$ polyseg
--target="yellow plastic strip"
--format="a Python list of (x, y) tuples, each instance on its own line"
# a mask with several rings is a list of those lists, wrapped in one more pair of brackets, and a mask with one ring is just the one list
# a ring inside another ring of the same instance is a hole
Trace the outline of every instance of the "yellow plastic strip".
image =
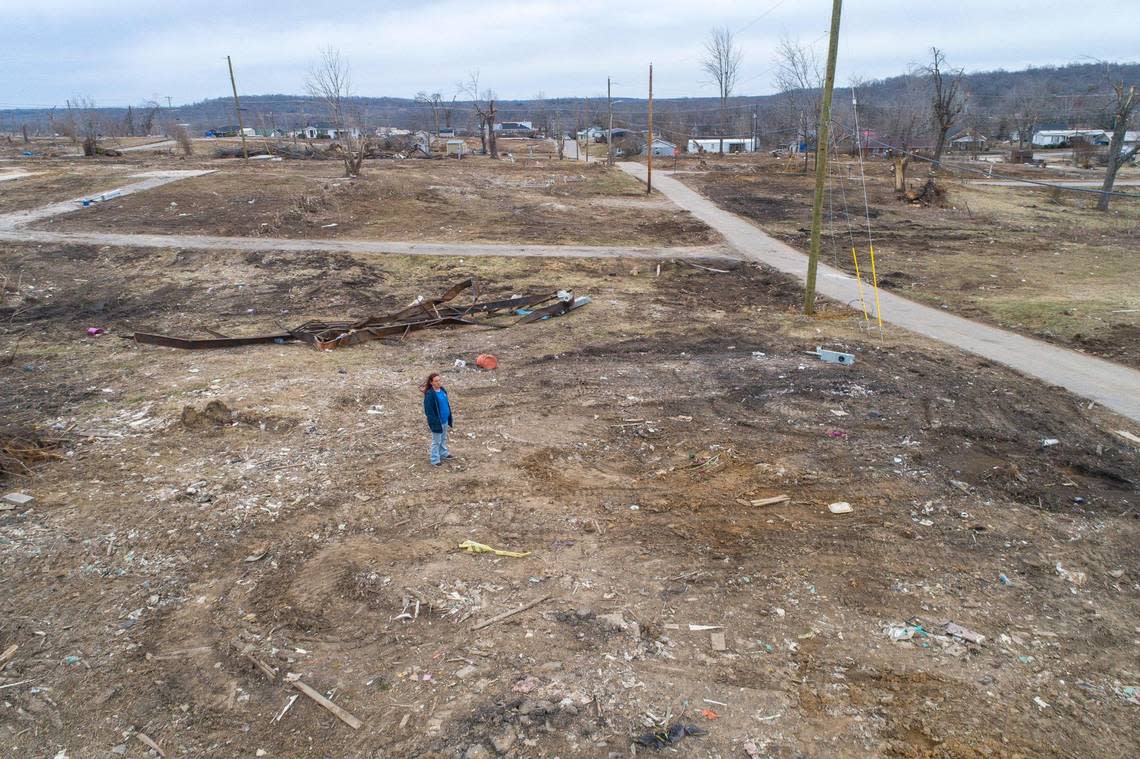
[(854, 262), (855, 272), (859, 291), (859, 295), (864, 315), (865, 321), (869, 321), (869, 318), (864, 294), (863, 285), (861, 278), (855, 246), (851, 247)]
[(882, 323), (878, 284), (877, 283), (877, 277), (873, 244), (869, 246), (871, 262), (875, 301), (875, 306), (879, 329), (882, 331)]

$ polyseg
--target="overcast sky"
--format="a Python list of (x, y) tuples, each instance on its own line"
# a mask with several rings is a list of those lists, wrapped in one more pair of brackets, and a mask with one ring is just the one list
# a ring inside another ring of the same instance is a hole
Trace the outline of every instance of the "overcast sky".
[[(305, 76), (323, 46), (336, 45), (352, 66), (356, 94), (411, 97), (421, 89), (450, 97), (472, 69), (503, 98), (605, 95), (606, 75), (614, 77), (614, 96), (645, 96), (648, 63), (655, 66), (655, 96), (714, 96), (717, 90), (699, 71), (702, 42), (715, 25), (735, 30), (744, 54), (737, 94), (771, 93), (773, 53), (782, 35), (815, 44), (824, 55), (831, 0), (660, 0), (492, 1), (281, 0), (265, 3), (206, 0), (191, 2), (140, 0), (29, 0), (6, 3), (0, 33), (0, 107), (51, 106), (77, 95), (93, 97), (99, 105), (124, 105), (171, 96), (175, 105), (230, 94), (225, 55), (233, 56), (240, 94), (303, 93)], [(1085, 9), (1069, 0), (997, 2), (990, 0), (850, 0), (845, 4), (839, 54), (839, 83), (856, 76), (876, 78), (897, 74), (925, 57), (931, 44), (944, 49), (950, 63), (971, 71), (1099, 60), (1140, 60), (1140, 0), (1101, 0)]]

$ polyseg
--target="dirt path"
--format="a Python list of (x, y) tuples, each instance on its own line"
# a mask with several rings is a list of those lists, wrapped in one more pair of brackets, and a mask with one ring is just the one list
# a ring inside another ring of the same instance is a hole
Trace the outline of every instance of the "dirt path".
[[(1054, 346), (940, 311), (881, 290), (879, 297), (884, 320), (997, 362), (1095, 401), (1135, 421), (1140, 421), (1140, 372), (1106, 361)], [(774, 239), (741, 217), (721, 209), (708, 199), (667, 175), (659, 173), (654, 178), (654, 186), (668, 198), (719, 232), (743, 255), (805, 280), (808, 260), (803, 253)], [(860, 298), (859, 286), (854, 278), (838, 270), (821, 264), (818, 270), (817, 288), (820, 293), (858, 308)], [(623, 162), (618, 165), (630, 175), (645, 180), (646, 168), (642, 164)], [(874, 317), (875, 307), (867, 288), (868, 310)]]

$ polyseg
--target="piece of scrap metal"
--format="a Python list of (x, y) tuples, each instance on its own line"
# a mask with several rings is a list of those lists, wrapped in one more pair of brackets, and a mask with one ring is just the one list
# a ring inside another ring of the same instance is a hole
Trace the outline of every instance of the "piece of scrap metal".
[(855, 361), (855, 357), (853, 354), (823, 349), (817, 346), (816, 350), (807, 352), (810, 355), (816, 356), (826, 362), (847, 365), (852, 365)]
[(292, 341), (296, 339), (291, 333), (287, 332), (241, 337), (186, 338), (147, 333), (135, 332), (134, 337), (135, 341), (139, 343), (190, 350), (237, 347), (256, 344), (275, 343), (281, 341)]

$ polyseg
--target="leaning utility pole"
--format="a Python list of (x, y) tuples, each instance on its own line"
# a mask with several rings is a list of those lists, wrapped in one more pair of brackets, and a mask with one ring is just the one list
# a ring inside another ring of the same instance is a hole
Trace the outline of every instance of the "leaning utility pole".
[(227, 60), (235, 104), (243, 154), (243, 160), (248, 161), (248, 155), (241, 112), (240, 101), (237, 91), (233, 71), (232, 62), (230, 56), (227, 56)]
[(814, 313), (814, 306), (817, 270), (820, 251), (824, 185), (827, 167), (831, 106), (837, 55), (839, 30), (842, 0), (833, 0), (828, 56), (820, 119), (816, 140), (816, 172), (811, 231), (811, 243), (806, 282), (804, 309), (806, 314), (810, 315)]
[(612, 94), (610, 77), (607, 77), (607, 94), (608, 116), (608, 129), (607, 138), (608, 156), (607, 163), (610, 167), (614, 165), (614, 154), (612, 142), (613, 120)]
[(651, 194), (652, 188), (653, 143), (653, 67), (650, 63), (649, 68), (648, 110), (647, 160), (647, 194)]

